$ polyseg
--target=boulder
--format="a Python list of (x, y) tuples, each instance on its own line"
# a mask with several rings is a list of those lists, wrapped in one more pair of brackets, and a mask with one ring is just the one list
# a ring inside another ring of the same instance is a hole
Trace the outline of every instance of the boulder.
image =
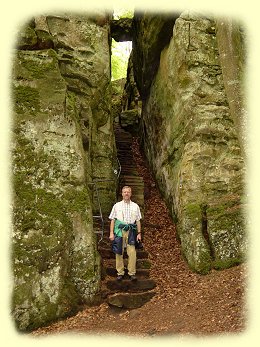
[(140, 115), (138, 111), (138, 109), (129, 109), (131, 110), (126, 110), (121, 112), (120, 117), (120, 124), (123, 129), (131, 133), (132, 134), (138, 134), (140, 130), (139, 131), (140, 123)]

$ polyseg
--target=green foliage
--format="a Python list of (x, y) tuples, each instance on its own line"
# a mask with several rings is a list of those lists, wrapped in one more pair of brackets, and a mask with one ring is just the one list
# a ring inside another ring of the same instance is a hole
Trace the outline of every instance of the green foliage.
[(113, 17), (114, 19), (125, 18), (133, 18), (134, 14), (134, 9), (129, 9), (117, 8), (119, 9), (114, 9)]
[(113, 38), (112, 43), (112, 54), (111, 58), (112, 74), (112, 81), (115, 80), (122, 79), (120, 78), (125, 78), (127, 74), (127, 71), (128, 61), (131, 49), (131, 44), (127, 42), (116, 42)]
[[(112, 81), (115, 80), (122, 79), (120, 78), (125, 78), (127, 74), (127, 69), (129, 56), (131, 51), (131, 43), (129, 42), (116, 42), (116, 41), (112, 39), (112, 55), (111, 59), (112, 73)], [(113, 18), (117, 20), (117, 19), (124, 18), (133, 18), (134, 14), (134, 9), (132, 9), (116, 8), (115, 10), (114, 8)]]

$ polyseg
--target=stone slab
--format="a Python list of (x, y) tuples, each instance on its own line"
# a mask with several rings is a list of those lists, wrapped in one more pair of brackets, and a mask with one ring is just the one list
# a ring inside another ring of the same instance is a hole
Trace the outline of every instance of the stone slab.
[(154, 290), (149, 292), (141, 293), (130, 293), (132, 294), (126, 293), (117, 293), (110, 296), (109, 296), (107, 300), (110, 305), (118, 307), (134, 309), (134, 308), (138, 308), (140, 307), (150, 300), (155, 294)]

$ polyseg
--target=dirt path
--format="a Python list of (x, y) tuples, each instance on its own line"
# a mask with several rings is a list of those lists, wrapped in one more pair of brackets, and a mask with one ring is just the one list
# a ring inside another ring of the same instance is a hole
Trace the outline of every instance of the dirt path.
[(175, 226), (169, 217), (167, 209), (158, 192), (151, 176), (144, 164), (138, 148), (136, 139), (133, 145), (133, 149), (138, 164), (138, 168), (145, 181), (145, 219), (143, 223), (145, 249), (149, 252), (152, 263), (151, 276), (157, 283), (156, 294), (151, 300), (139, 309), (131, 310), (110, 308), (105, 302), (99, 306), (86, 308), (75, 316), (66, 319), (37, 330), (32, 333), (33, 336), (64, 333), (69, 331), (100, 335), (105, 333), (132, 336), (184, 335), (210, 335), (226, 333), (235, 333), (242, 332), (246, 327), (246, 294), (247, 268), (245, 264), (221, 271), (212, 270), (210, 274), (203, 276), (191, 272), (181, 256), (180, 246), (176, 238)]

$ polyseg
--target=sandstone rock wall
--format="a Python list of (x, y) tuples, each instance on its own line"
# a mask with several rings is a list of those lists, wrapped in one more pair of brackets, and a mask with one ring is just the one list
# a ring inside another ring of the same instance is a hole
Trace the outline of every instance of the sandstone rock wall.
[[(245, 164), (238, 139), (239, 133), (232, 116), (223, 79), (219, 56), (219, 49), (216, 40), (216, 20), (212, 18), (186, 12), (176, 20), (170, 42), (161, 52), (159, 68), (151, 84), (148, 97), (143, 98), (143, 109), (142, 116), (144, 149), (161, 191), (166, 200), (172, 215), (177, 221), (178, 235), (181, 243), (183, 254), (192, 269), (201, 273), (207, 273), (212, 267), (224, 268), (243, 261), (246, 253), (246, 234), (245, 217), (243, 207), (245, 194), (244, 187)], [(139, 38), (149, 36), (149, 31), (154, 29), (143, 18), (146, 34), (139, 33)], [(146, 51), (141, 53), (137, 50), (133, 56), (148, 56)], [(148, 67), (149, 58), (141, 64)], [(136, 80), (141, 78), (136, 67)], [(133, 64), (139, 64), (139, 70), (142, 68), (137, 58)]]
[(172, 30), (177, 14), (155, 14), (148, 12), (142, 13), (135, 13), (132, 26), (133, 28), (133, 65), (136, 83), (142, 99), (146, 99), (149, 94), (151, 84), (156, 74), (159, 64), (161, 50), (168, 44), (172, 34)]
[(19, 330), (33, 329), (72, 312), (82, 303), (90, 303), (98, 299), (100, 280), (100, 257), (97, 251), (96, 238), (93, 232), (93, 184), (93, 180), (112, 180), (104, 183), (98, 183), (103, 211), (110, 210), (115, 199), (116, 187), (114, 170), (116, 166), (115, 146), (110, 111), (110, 57), (108, 16), (102, 12), (93, 16), (65, 14), (60, 16), (49, 15), (37, 17), (20, 30), (13, 62), (13, 80), (12, 85), (14, 110), (12, 147), (13, 169), (13, 235), (12, 256), (14, 279), (12, 302), (12, 314)]
[(224, 18), (226, 19), (217, 18), (216, 23), (216, 36), (218, 44), (219, 57), (223, 75), (223, 81), (229, 105), (231, 115), (237, 130), (238, 137), (243, 154), (246, 158), (248, 149), (247, 126), (247, 121), (246, 98), (245, 92), (246, 88), (246, 74), (247, 70), (246, 65), (247, 40), (245, 30), (242, 24), (236, 20)]

